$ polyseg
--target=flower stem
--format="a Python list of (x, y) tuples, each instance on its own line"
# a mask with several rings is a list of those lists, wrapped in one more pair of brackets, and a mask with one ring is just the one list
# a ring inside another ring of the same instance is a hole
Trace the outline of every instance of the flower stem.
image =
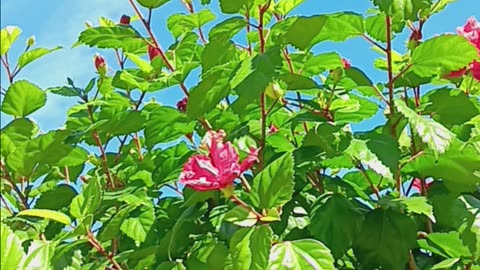
[(256, 216), (257, 220), (260, 220), (263, 216), (257, 212), (251, 207), (248, 205), (242, 200), (235, 195), (232, 195), (230, 198), (230, 200), (239, 206), (254, 214)]

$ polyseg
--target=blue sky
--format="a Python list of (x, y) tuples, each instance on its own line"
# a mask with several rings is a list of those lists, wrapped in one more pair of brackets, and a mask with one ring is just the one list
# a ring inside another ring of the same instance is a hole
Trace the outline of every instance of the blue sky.
[[(17, 79), (25, 78), (44, 88), (63, 85), (67, 77), (72, 77), (79, 86), (85, 85), (95, 74), (92, 62), (93, 55), (97, 52), (103, 53), (116, 70), (115, 61), (111, 52), (103, 52), (83, 46), (71, 49), (71, 45), (75, 42), (80, 32), (85, 28), (84, 21), (90, 21), (97, 25), (99, 16), (105, 16), (117, 21), (122, 14), (133, 15), (133, 11), (126, 0), (81, 0), (74, 1), (56, 0), (42, 1), (20, 0), (1, 0), (1, 27), (12, 25), (19, 26), (24, 32), (18, 41), (20, 45), (9, 54), (10, 58), (16, 58), (23, 48), (26, 38), (32, 35), (36, 36), (37, 46), (45, 47), (64, 46), (63, 50), (50, 54), (39, 61), (30, 65), (19, 75)], [(464, 24), (468, 17), (474, 16), (480, 19), (480, 5), (479, 0), (459, 0), (447, 7), (445, 11), (433, 17), (426, 25), (424, 38), (428, 38), (436, 34), (448, 32), (454, 32), (456, 27)], [(379, 55), (371, 50), (369, 44), (359, 38), (343, 43), (326, 43), (315, 48), (318, 52), (325, 51), (336, 51), (351, 61), (352, 65), (362, 68), (375, 81), (381, 81), (385, 80), (385, 75), (372, 69), (372, 61)], [(292, 13), (297, 14), (308, 15), (348, 10), (364, 14), (371, 5), (369, 0), (307, 0)], [(67, 109), (77, 101), (75, 99), (49, 95), (46, 106), (32, 115), (44, 131), (61, 127), (64, 122)], [(166, 30), (166, 20), (168, 15), (186, 11), (179, 0), (173, 0), (154, 12), (153, 28), (163, 48), (167, 48), (173, 41), (172, 37)], [(175, 104), (182, 96), (181, 91), (175, 87), (166, 90), (155, 95), (156, 99), (167, 104)], [(401, 36), (395, 43), (396, 49), (402, 52), (406, 36)], [(3, 87), (7, 86), (5, 73), (2, 68), (1, 74), (1, 83)], [(213, 0), (213, 12), (223, 18), (218, 11), (216, 0)], [(145, 32), (137, 21), (134, 25), (141, 33)], [(194, 0), (196, 10), (200, 9), (200, 1)], [(195, 84), (195, 80), (189, 80), (186, 85), (190, 87)], [(212, 22), (206, 28), (212, 27), (216, 22)], [(8, 121), (2, 121), (3, 127)], [(6, 120), (3, 114), (1, 119)]]

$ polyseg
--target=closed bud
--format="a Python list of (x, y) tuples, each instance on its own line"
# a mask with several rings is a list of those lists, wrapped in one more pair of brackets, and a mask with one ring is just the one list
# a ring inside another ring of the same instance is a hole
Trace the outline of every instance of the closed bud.
[(178, 102), (177, 103), (176, 105), (178, 110), (181, 112), (185, 112), (186, 110), (187, 103), (188, 101), (186, 97), (184, 98)]
[(344, 69), (349, 69), (351, 68), (351, 64), (347, 59), (343, 58), (342, 59), (342, 65)]
[(123, 25), (127, 26), (130, 25), (130, 17), (126, 15), (122, 15), (121, 20), (120, 18), (120, 23), (118, 24)]
[(105, 75), (107, 68), (106, 62), (104, 58), (99, 54), (96, 54), (94, 58), (94, 64), (96, 69), (99, 74), (104, 75)]
[(150, 45), (148, 45), (148, 54), (150, 61), (153, 61), (154, 58), (160, 55), (160, 50), (157, 48)]
[(31, 36), (27, 39), (27, 43), (26, 41), (28, 47), (30, 47), (34, 45), (35, 43), (35, 36)]

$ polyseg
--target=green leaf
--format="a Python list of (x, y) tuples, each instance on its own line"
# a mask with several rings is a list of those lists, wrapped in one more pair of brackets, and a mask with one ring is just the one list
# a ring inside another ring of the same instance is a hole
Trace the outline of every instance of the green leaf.
[(91, 47), (105, 48), (118, 49), (123, 49), (130, 52), (136, 52), (131, 50), (127, 50), (128, 46), (132, 46), (136, 43), (145, 43), (138, 33), (132, 27), (118, 26), (111, 27), (99, 27), (89, 28), (80, 33), (78, 40), (78, 42), (87, 45)]
[(170, 107), (166, 107), (156, 106), (152, 111), (145, 124), (145, 143), (148, 148), (153, 148), (156, 144), (169, 142), (175, 140), (184, 135), (193, 132), (196, 123), (188, 119), (187, 115), (176, 110)]
[(468, 40), (461, 36), (453, 35), (442, 35), (423, 42), (412, 52), (411, 62), (413, 71), (419, 75), (425, 77), (433, 75), (443, 75), (453, 71), (459, 70), (465, 67), (475, 60), (479, 59), (477, 49)]
[(243, 6), (249, 2), (248, 0), (221, 0), (219, 1), (221, 10), (223, 13), (230, 14), (237, 13)]
[(57, 131), (50, 131), (49, 133), (41, 135), (17, 147), (7, 158), (6, 162), (8, 166), (17, 172), (20, 176), (30, 176), (36, 167), (42, 165), (51, 165), (56, 164), (71, 153), (75, 149), (70, 145), (64, 144), (64, 140), (71, 132), (59, 130)]
[(200, 83), (192, 89), (187, 104), (187, 113), (190, 117), (195, 119), (200, 117), (214, 109), (221, 100), (230, 94), (231, 89), (229, 84), (228, 75), (229, 72), (222, 70), (217, 70), (217, 71), (210, 73), (200, 81)]
[(48, 242), (44, 241), (34, 240), (30, 245), (21, 269), (25, 270), (36, 269), (51, 269), (51, 260), (53, 256), (55, 249), (55, 244), (52, 242)]
[(339, 67), (342, 67), (342, 58), (338, 53), (334, 52), (327, 52), (329, 53), (324, 53), (316, 55), (310, 58), (304, 63), (303, 72), (310, 75), (317, 75), (325, 71), (329, 70), (333, 70)]
[(392, 28), (396, 33), (401, 32), (407, 20), (414, 21), (418, 21), (420, 18), (424, 10), (429, 8), (431, 4), (431, 0), (394, 0), (396, 1), (388, 0), (373, 0), (374, 4), (379, 7), (379, 10), (392, 17)]
[(349, 139), (342, 130), (340, 126), (336, 126), (330, 123), (321, 123), (314, 128), (309, 131), (304, 138), (303, 142), (303, 146), (306, 147), (312, 146), (320, 149), (321, 152), (324, 152), (327, 157), (334, 157), (342, 154), (345, 149), (348, 145)]
[(310, 239), (303, 239), (301, 240), (281, 242), (274, 245), (271, 250), (269, 260), (269, 269), (285, 270), (308, 269), (318, 269), (331, 270), (336, 269), (334, 265), (334, 260), (328, 248), (322, 243), (316, 240)]
[(131, 133), (136, 132), (142, 129), (145, 122), (145, 117), (138, 111), (125, 111), (127, 112), (122, 112), (116, 115), (103, 124), (98, 126), (97, 129), (98, 132), (112, 136), (126, 135)]
[(323, 200), (319, 200), (314, 204), (310, 213), (311, 219), (308, 229), (313, 236), (329, 247), (335, 259), (336, 258), (341, 258), (350, 247), (354, 238), (358, 234), (363, 217), (361, 213), (355, 209), (353, 205), (342, 195), (336, 194), (328, 198), (326, 202)]
[(350, 12), (341, 12), (327, 15), (327, 20), (325, 24), (321, 29), (318, 35), (314, 38), (313, 42), (316, 43), (329, 40), (330, 41), (341, 42), (351, 38), (356, 37), (363, 35), (364, 31), (364, 21), (362, 15), (356, 13)]
[(423, 177), (432, 177), (435, 179), (442, 179), (446, 185), (450, 190), (461, 191), (472, 191), (476, 190), (476, 185), (480, 184), (480, 175), (477, 174), (480, 170), (480, 157), (477, 152), (470, 148), (470, 147), (459, 152), (460, 146), (456, 141), (453, 148), (441, 155), (438, 159), (432, 154), (427, 153), (414, 160), (405, 167), (405, 172), (410, 173), (414, 172), (419, 174)]
[(236, 206), (236, 207), (232, 209), (225, 214), (224, 219), (225, 221), (230, 222), (238, 226), (243, 227), (250, 227), (254, 226), (257, 222), (257, 217), (250, 211), (249, 211), (243, 207), (240, 206)]
[[(377, 113), (379, 108), (377, 104), (365, 98), (359, 97), (355, 95), (349, 95), (349, 99), (354, 100), (355, 104), (360, 105), (355, 108), (350, 108), (347, 112), (343, 111), (336, 111), (334, 114), (335, 123), (340, 124), (357, 123), (369, 118), (373, 116)], [(354, 113), (351, 112), (355, 109)]]
[[(192, 153), (186, 143), (182, 142), (164, 150), (158, 155), (154, 162), (157, 167), (154, 171), (152, 177), (159, 184), (167, 183), (171, 181), (177, 180), (182, 169), (182, 165), (185, 163)], [(205, 192), (201, 193), (204, 194)]]
[[(14, 270), (19, 269), (20, 264), (24, 255), (23, 247), (22, 246), (22, 242), (19, 238), (7, 225), (2, 222), (0, 225), (0, 236), (1, 240), (0, 251), (0, 268), (3, 270)], [(3, 35), (2, 37), (2, 50), (3, 48)]]
[(146, 8), (154, 9), (159, 7), (165, 4), (171, 0), (137, 0), (138, 3), (142, 6)]
[(155, 219), (155, 215), (153, 207), (144, 207), (147, 209), (142, 209), (142, 211), (137, 211), (133, 213), (135, 214), (130, 214), (128, 218), (124, 220), (120, 228), (121, 231), (134, 240), (138, 243), (142, 243), (145, 241), (147, 234), (153, 226)]
[[(381, 158), (377, 155), (381, 153), (384, 157), (388, 156), (388, 152), (384, 151), (380, 148), (376, 148), (383, 142), (379, 141), (375, 146), (371, 148), (369, 147), (368, 142), (361, 140), (356, 139), (352, 139), (349, 147), (344, 151), (349, 155), (356, 160), (368, 166), (372, 170), (388, 179), (393, 179), (393, 174), (396, 170), (396, 167), (393, 172)], [(394, 149), (398, 156), (398, 150), (390, 147), (387, 149)], [(396, 160), (398, 163), (398, 158)]]
[(416, 225), (414, 221), (407, 217), (393, 210), (386, 210), (378, 208), (367, 214), (360, 230), (354, 242), (353, 247), (355, 255), (361, 264), (366, 269), (375, 269), (379, 267), (383, 269), (400, 270), (404, 270), (406, 264), (408, 260), (408, 253), (411, 248), (415, 247), (416, 239)]
[(407, 118), (409, 123), (416, 132), (421, 138), (424, 143), (433, 151), (436, 157), (440, 154), (444, 153), (449, 147), (451, 143), (454, 138), (454, 134), (446, 128), (437, 122), (431, 119), (422, 117), (412, 110), (405, 104), (403, 100), (395, 100), (394, 102), (399, 112)]
[(210, 31), (208, 35), (209, 37), (210, 43), (214, 40), (219, 39), (223, 41), (229, 40), (230, 39), (235, 35), (241, 31), (246, 25), (246, 22), (244, 18), (236, 16), (236, 17), (229, 18), (219, 23), (213, 27)]
[(74, 87), (63, 86), (59, 87), (56, 87), (48, 88), (44, 91), (49, 92), (59, 95), (69, 97), (77, 97), (81, 95), (81, 89)]
[(435, 4), (432, 6), (435, 7), (431, 10), (430, 14), (434, 14), (439, 12), (443, 10), (448, 4), (456, 2), (458, 0), (437, 0)]
[(436, 264), (431, 268), (432, 270), (439, 269), (452, 269), (452, 268), (456, 263), (460, 261), (460, 259), (458, 258), (449, 258), (451, 259), (446, 259)]
[(305, 17), (299, 17), (291, 26), (285, 36), (287, 41), (291, 44), (300, 49), (304, 50), (310, 47), (313, 40), (318, 35), (325, 25), (328, 19), (327, 15), (315, 15), (317, 16)]
[(93, 177), (89, 182), (81, 193), (76, 196), (72, 201), (70, 208), (70, 214), (77, 219), (81, 219), (90, 214), (95, 213), (102, 200), (102, 193), (99, 181)]
[(25, 52), (19, 56), (18, 62), (17, 63), (20, 70), (30, 63), (50, 53), (60, 49), (63, 47), (59, 46), (58, 46), (52, 49), (40, 48), (38, 48)]
[(272, 238), (273, 236), (270, 227), (266, 226), (259, 226), (251, 228), (243, 228), (234, 233), (230, 242), (230, 250), (232, 257), (233, 269), (238, 270), (253, 270), (255, 269), (260, 270), (267, 269), (269, 252), (272, 242)]
[(40, 209), (60, 210), (64, 207), (68, 207), (74, 198), (77, 194), (76, 190), (72, 186), (65, 184), (60, 184), (53, 189), (42, 194), (38, 199), (35, 204), (35, 208)]
[(16, 215), (21, 216), (26, 216), (39, 217), (41, 218), (53, 220), (62, 223), (66, 225), (70, 225), (71, 223), (71, 219), (66, 215), (60, 212), (52, 210), (44, 209), (27, 209), (22, 211), (21, 211)]
[(368, 17), (365, 20), (365, 29), (369, 36), (377, 40), (382, 42), (386, 42), (387, 41), (386, 20), (386, 15), (383, 13), (381, 13), (376, 15)]
[(282, 60), (279, 47), (273, 47), (262, 54), (258, 55), (253, 58), (248, 58), (241, 62), (235, 74), (232, 78), (230, 82), (231, 87), (235, 90), (239, 96), (239, 99), (243, 99), (243, 101), (252, 101), (258, 99), (268, 86), (278, 74), (278, 70), (281, 66)]
[(139, 205), (137, 204), (131, 204), (124, 207), (117, 212), (108, 222), (104, 223), (105, 224), (102, 228), (99, 233), (98, 239), (101, 241), (107, 241), (113, 239), (119, 235), (121, 226), (131, 212), (136, 209)]
[(37, 86), (29, 82), (24, 80), (20, 80), (15, 82), (9, 86), (2, 103), (2, 111), (5, 113), (13, 116), (24, 117), (34, 112), (45, 105), (46, 101), (46, 94)]
[(427, 240), (428, 244), (434, 247), (431, 251), (446, 258), (468, 258), (472, 256), (467, 246), (461, 240), (459, 232), (449, 232), (447, 233), (432, 233), (427, 235)]
[(30, 120), (26, 118), (20, 118), (14, 120), (11, 122), (1, 130), (1, 156), (6, 157), (18, 147), (32, 139), (33, 135), (34, 137), (38, 131), (38, 126)]
[(294, 174), (293, 165), (294, 163), (292, 153), (288, 152), (269, 164), (253, 179), (252, 190), (250, 197), (254, 205), (262, 209), (269, 209), (275, 207), (281, 206), (290, 200), (293, 193), (294, 184), (293, 179), (293, 172)]
[(408, 198), (403, 198), (395, 199), (395, 201), (399, 202), (406, 207), (406, 209), (409, 213), (422, 214), (429, 218), (434, 224), (436, 221), (433, 211), (433, 207), (428, 202), (426, 198), (427, 197), (410, 197)]
[(14, 43), (21, 33), (21, 29), (19, 27), (13, 26), (8, 26), (0, 30), (0, 56), (3, 56), (2, 57), (8, 52), (12, 45)]
[(473, 98), (469, 98), (463, 91), (454, 89), (442, 88), (440, 89), (432, 90), (422, 97), (421, 104), (427, 104), (422, 112), (427, 115), (433, 115), (433, 119), (447, 127), (450, 128), (455, 125), (463, 124), (480, 114), (480, 110), (478, 106), (475, 106), (476, 102)]
[(189, 256), (186, 262), (187, 269), (210, 270), (221, 270), (225, 269), (226, 259), (229, 254), (227, 247), (223, 243), (219, 242), (214, 239), (208, 239), (207, 241), (201, 242), (201, 246), (193, 251)]
[(127, 53), (129, 52), (125, 53), (125, 56), (129, 59), (141, 70), (146, 73), (150, 73), (153, 69), (153, 67), (145, 60), (141, 58), (137, 55), (132, 53)]
[(277, 2), (274, 8), (275, 12), (276, 12), (284, 16), (285, 16), (291, 12), (291, 11), (304, 2), (304, 0), (285, 0)]

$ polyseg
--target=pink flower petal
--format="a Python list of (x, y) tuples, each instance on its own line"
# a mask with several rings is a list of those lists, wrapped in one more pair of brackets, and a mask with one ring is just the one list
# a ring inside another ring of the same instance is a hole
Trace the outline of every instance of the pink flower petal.
[(250, 148), (250, 152), (248, 157), (241, 163), (240, 168), (241, 173), (242, 173), (250, 169), (253, 165), (255, 163), (258, 161), (258, 154), (259, 150), (254, 148)]

